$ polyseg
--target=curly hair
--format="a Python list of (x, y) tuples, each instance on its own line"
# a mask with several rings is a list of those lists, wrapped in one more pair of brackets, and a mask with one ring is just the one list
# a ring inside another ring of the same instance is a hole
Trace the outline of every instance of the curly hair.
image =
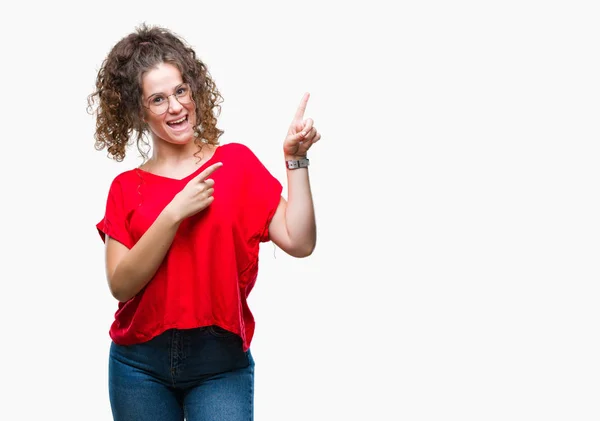
[(96, 90), (88, 96), (88, 113), (93, 114), (94, 105), (97, 105), (96, 111), (95, 148), (99, 150), (107, 149), (109, 158), (121, 161), (125, 158), (126, 147), (136, 140), (137, 147), (144, 160), (148, 158), (141, 145), (149, 147), (148, 142), (144, 140), (144, 134), (150, 130), (143, 120), (142, 89), (142, 78), (146, 73), (162, 63), (169, 63), (178, 68), (185, 82), (191, 85), (193, 98), (196, 108), (197, 122), (195, 143), (202, 149), (202, 141), (209, 144), (217, 145), (219, 137), (224, 133), (216, 125), (221, 109), (220, 104), (223, 99), (210, 75), (206, 66), (182, 37), (165, 28), (141, 24), (134, 32), (123, 38), (113, 47), (102, 64), (96, 79)]

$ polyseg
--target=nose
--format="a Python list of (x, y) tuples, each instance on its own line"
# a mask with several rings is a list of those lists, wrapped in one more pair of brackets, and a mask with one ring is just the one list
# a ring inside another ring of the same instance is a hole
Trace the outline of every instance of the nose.
[(173, 94), (168, 97), (169, 105), (169, 112), (175, 114), (180, 112), (183, 107), (174, 94)]

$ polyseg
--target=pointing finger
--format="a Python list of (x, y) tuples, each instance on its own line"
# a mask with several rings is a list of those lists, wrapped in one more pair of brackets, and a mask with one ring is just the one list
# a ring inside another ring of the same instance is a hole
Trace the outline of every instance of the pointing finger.
[(297, 110), (295, 115), (294, 120), (302, 120), (305, 112), (308, 100), (310, 96), (310, 95), (307, 91), (304, 95)]
[(198, 175), (192, 179), (193, 181), (197, 182), (201, 182), (205, 181), (206, 178), (223, 165), (222, 162), (217, 162), (207, 168)]

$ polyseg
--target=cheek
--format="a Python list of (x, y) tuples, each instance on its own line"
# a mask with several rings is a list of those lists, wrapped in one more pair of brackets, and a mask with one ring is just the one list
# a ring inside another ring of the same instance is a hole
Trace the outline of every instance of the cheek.
[(188, 119), (191, 124), (196, 125), (197, 123), (197, 116), (195, 106), (192, 102), (191, 104), (186, 105), (186, 108), (188, 112)]
[(156, 127), (157, 128), (161, 127), (162, 121), (161, 119), (156, 117), (157, 116), (152, 116), (146, 115), (145, 117), (145, 121), (149, 128), (151, 129)]

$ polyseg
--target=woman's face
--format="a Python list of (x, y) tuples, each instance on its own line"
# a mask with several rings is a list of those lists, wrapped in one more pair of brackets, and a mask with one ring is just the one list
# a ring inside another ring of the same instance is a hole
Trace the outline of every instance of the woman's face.
[(179, 144), (185, 144), (194, 139), (194, 129), (196, 125), (195, 104), (192, 100), (191, 93), (188, 86), (184, 84), (180, 71), (173, 64), (161, 63), (144, 75), (142, 79), (142, 103), (144, 107), (144, 118), (154, 136), (170, 143)]

